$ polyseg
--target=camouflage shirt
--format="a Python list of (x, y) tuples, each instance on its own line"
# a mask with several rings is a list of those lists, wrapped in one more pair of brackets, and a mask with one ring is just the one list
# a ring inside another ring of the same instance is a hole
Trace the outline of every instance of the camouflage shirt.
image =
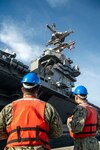
[[(74, 133), (77, 133), (82, 131), (84, 126), (87, 115), (87, 110), (83, 107), (80, 105), (78, 105), (75, 110), (73, 114), (73, 116), (72, 120), (68, 119), (67, 121), (67, 125), (69, 129), (70, 130)], [(95, 150), (99, 150), (99, 144), (96, 138), (94, 137), (85, 137), (87, 138), (82, 138), (74, 139), (74, 150), (93, 150), (91, 149)], [(98, 125), (100, 122), (100, 118), (98, 113)], [(98, 131), (98, 126), (97, 129)]]
[(83, 107), (80, 105), (78, 105), (75, 109), (73, 115), (73, 119), (69, 121), (69, 118), (67, 121), (67, 125), (70, 131), (71, 129), (73, 133), (76, 133), (81, 132), (84, 126), (87, 114), (87, 110)]
[[(45, 112), (44, 116), (45, 120), (49, 125), (50, 130), (49, 135), (50, 138), (57, 138), (61, 136), (63, 131), (62, 127), (62, 123), (61, 119), (59, 115), (55, 109), (51, 104), (47, 103), (46, 102)], [(0, 113), (0, 140), (7, 139), (7, 135), (6, 130), (9, 125), (12, 121), (13, 116), (12, 113), (13, 106), (12, 108), (12, 103), (11, 103), (7, 105), (2, 109), (2, 111)], [(16, 147), (17, 150), (23, 150), (21, 149), (27, 150), (25, 149), (30, 150), (34, 150), (32, 149), (36, 150), (35, 149), (41, 150), (44, 149), (40, 146), (36, 147), (22, 146), (24, 147)], [(14, 148), (9, 148), (9, 150), (12, 150), (16, 148)]]

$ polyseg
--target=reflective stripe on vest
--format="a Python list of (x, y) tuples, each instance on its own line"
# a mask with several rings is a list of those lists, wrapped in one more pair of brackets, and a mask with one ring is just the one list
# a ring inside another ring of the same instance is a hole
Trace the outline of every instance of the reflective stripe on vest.
[(97, 124), (97, 112), (95, 108), (87, 104), (81, 104), (81, 106), (85, 108), (87, 110), (87, 114), (88, 114), (86, 118), (85, 124), (83, 129), (82, 132), (76, 133), (74, 133), (70, 131), (70, 136), (74, 138), (83, 138), (91, 136), (95, 136), (96, 134), (96, 130), (97, 126), (96, 128)]
[(15, 101), (12, 103), (13, 111), (12, 109), (12, 114), (13, 116), (12, 121), (7, 130), (9, 136), (7, 142), (7, 147), (23, 146), (27, 145), (28, 146), (37, 146), (41, 145), (46, 148), (49, 149), (50, 149), (49, 138), (48, 134), (49, 130), (49, 125), (45, 122), (44, 117), (45, 102), (36, 99), (32, 99), (32, 101), (29, 97), (29, 100), (26, 98)]

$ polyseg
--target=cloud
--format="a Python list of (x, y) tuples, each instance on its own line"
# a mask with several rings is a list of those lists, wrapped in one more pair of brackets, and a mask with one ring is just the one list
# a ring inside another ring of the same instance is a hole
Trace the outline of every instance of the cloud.
[(52, 7), (63, 6), (70, 0), (47, 0), (47, 1), (51, 6)]
[(34, 44), (34, 45), (27, 42), (29, 41), (26, 41), (26, 39), (23, 33), (24, 33), (23, 31), (21, 32), (22, 31), (18, 29), (18, 27), (13, 24), (11, 24), (3, 23), (1, 28), (0, 29), (0, 41), (6, 45), (8, 49), (9, 46), (10, 50), (11, 50), (15, 51), (17, 55), (17, 58), (21, 60), (22, 61), (29, 63), (38, 56), (39, 56), (41, 50), (39, 46)]

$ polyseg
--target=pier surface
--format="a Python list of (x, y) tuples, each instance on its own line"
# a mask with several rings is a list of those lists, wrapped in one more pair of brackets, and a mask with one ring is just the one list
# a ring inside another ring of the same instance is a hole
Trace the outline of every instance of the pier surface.
[(55, 148), (51, 150), (73, 150), (73, 146), (67, 146), (67, 147)]

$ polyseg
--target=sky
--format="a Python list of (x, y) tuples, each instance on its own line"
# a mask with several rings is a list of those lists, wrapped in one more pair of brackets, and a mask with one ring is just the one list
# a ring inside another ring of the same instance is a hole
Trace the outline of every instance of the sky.
[(51, 24), (55, 23), (57, 31), (63, 31), (73, 29), (74, 33), (67, 37), (67, 42), (73, 40), (75, 41), (75, 48), (70, 52), (67, 48), (64, 52), (67, 58), (70, 57), (73, 61), (73, 65), (78, 65), (80, 68), (81, 75), (77, 78), (77, 82), (75, 82), (75, 87), (79, 85), (84, 85), (88, 90), (88, 101), (100, 107), (100, 99), (99, 95), (100, 81), (100, 58), (99, 60), (100, 54), (100, 0), (0, 0), (0, 49), (5, 50), (11, 52), (15, 51), (17, 55), (16, 58), (25, 63), (25, 64), (30, 66), (31, 62), (41, 55), (44, 50), (45, 50), (45, 46), (51, 35), (50, 31), (46, 28), (46, 24), (52, 25)]

